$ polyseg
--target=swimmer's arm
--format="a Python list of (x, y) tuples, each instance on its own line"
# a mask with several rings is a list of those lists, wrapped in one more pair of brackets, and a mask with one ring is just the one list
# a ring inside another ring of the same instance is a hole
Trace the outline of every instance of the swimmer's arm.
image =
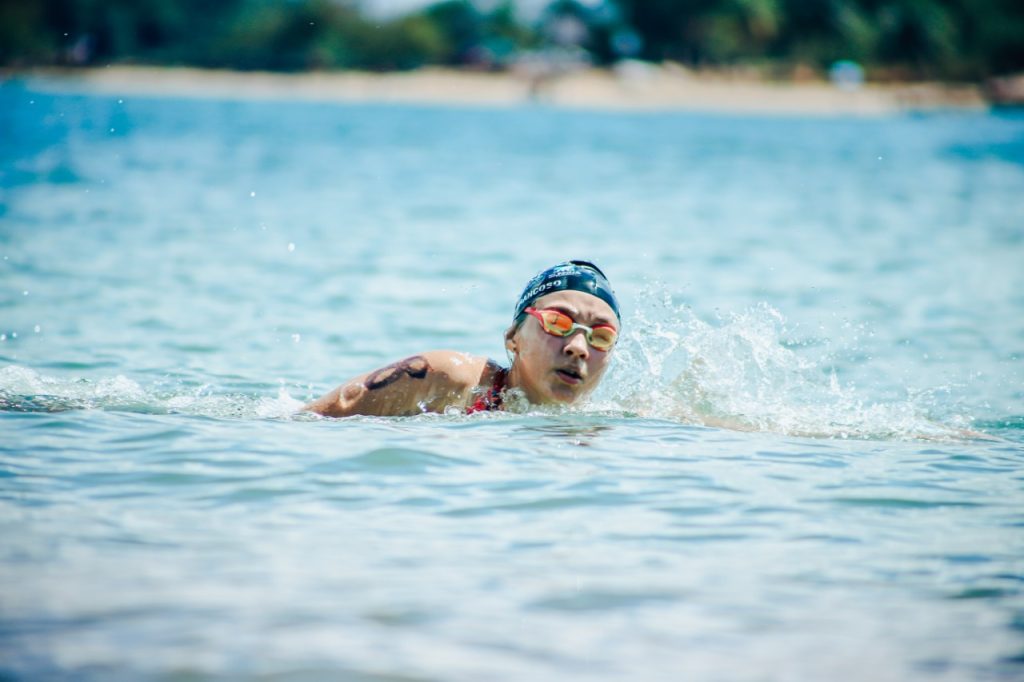
[(409, 357), (376, 370), (356, 377), (302, 408), (329, 417), (344, 417), (356, 415), (405, 416), (429, 412), (441, 412), (451, 406), (462, 408), (467, 405), (472, 391), (477, 385), (485, 359), (451, 351), (433, 351)]

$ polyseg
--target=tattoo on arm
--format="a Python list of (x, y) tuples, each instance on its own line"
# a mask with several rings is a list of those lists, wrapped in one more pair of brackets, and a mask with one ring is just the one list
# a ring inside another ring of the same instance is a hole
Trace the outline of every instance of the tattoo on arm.
[(417, 379), (423, 379), (431, 368), (427, 360), (423, 356), (417, 355), (405, 359), (382, 368), (367, 376), (363, 385), (369, 390), (376, 390), (387, 386), (397, 381), (404, 375)]

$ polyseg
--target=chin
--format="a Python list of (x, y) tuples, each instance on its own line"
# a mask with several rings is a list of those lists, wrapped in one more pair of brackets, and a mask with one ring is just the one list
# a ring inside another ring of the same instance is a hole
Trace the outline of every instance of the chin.
[(549, 402), (555, 404), (568, 405), (578, 401), (586, 394), (583, 390), (574, 390), (570, 387), (563, 385), (556, 385), (551, 387), (547, 397)]

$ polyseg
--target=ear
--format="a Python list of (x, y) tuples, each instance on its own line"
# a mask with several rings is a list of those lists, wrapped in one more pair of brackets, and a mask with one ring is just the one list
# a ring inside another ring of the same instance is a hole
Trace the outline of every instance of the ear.
[(506, 350), (512, 353), (517, 352), (518, 345), (515, 336), (517, 328), (514, 326), (507, 329), (504, 336), (505, 340), (505, 346)]

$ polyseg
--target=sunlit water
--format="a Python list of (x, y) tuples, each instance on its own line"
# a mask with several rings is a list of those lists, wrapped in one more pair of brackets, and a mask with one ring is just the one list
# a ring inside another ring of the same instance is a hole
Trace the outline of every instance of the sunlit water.
[[(86, 96), (38, 82), (7, 82), (0, 92), (0, 678), (17, 680), (262, 679), (289, 680), (1017, 680), (1024, 672), (1024, 116), (941, 114), (863, 120), (584, 112), (532, 107), (500, 110)], [(568, 411), (334, 420), (295, 415), (296, 408), (349, 376), (427, 348), (453, 348), (503, 359), (501, 336), (520, 288), (535, 271), (570, 256), (590, 258), (606, 269), (623, 302), (625, 330), (613, 367), (590, 405)]]

